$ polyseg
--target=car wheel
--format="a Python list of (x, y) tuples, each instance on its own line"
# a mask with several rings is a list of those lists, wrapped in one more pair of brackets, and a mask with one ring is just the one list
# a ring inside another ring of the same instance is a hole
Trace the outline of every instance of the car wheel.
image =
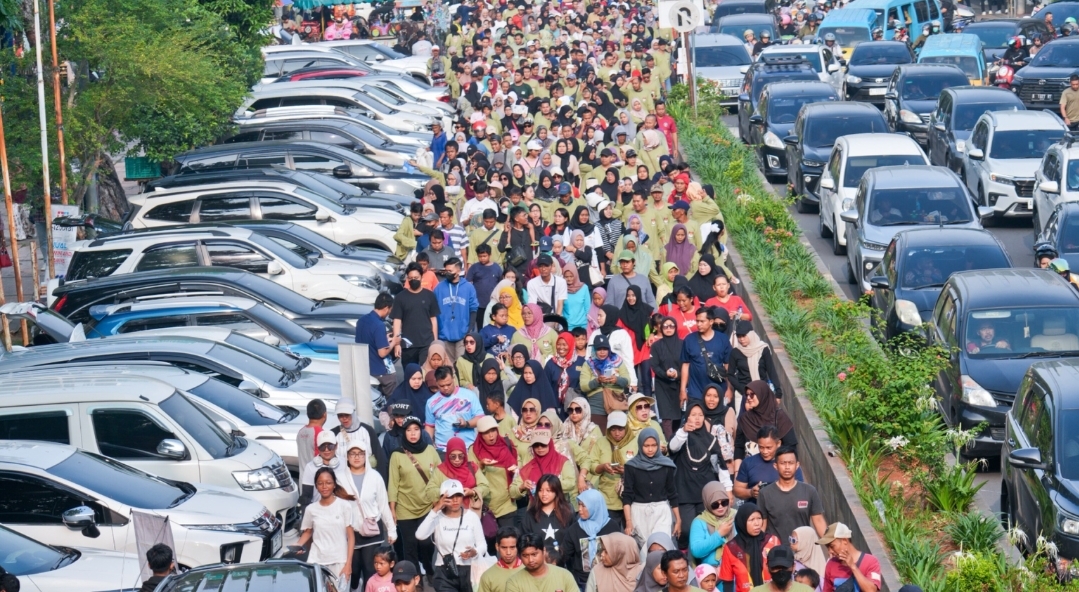
[(1006, 530), (1010, 529), (1014, 522), (1014, 518), (1012, 510), (1010, 506), (1008, 491), (1007, 480), (1003, 475), (1001, 479), (1000, 498), (999, 506), (1000, 510), (999, 515), (1002, 527)]
[(824, 217), (823, 208), (819, 208), (818, 223), (818, 233), (821, 238), (828, 238), (834, 236), (833, 231), (827, 227), (824, 223)]
[(832, 237), (832, 246), (833, 254), (840, 256), (846, 255), (847, 249), (846, 245), (841, 245), (838, 240), (838, 224), (835, 232), (831, 233)]
[(848, 283), (852, 285), (857, 285), (858, 281), (851, 263), (849, 257), (846, 260), (846, 278)]
[(803, 196), (799, 195), (799, 196), (795, 202), (795, 208), (798, 213), (810, 213), (810, 209), (809, 204), (806, 203)]
[[(979, 182), (977, 196), (977, 206), (988, 206), (987, 197), (985, 194), (983, 186)], [(995, 214), (982, 220), (983, 227), (991, 227), (996, 225), (997, 218)]]

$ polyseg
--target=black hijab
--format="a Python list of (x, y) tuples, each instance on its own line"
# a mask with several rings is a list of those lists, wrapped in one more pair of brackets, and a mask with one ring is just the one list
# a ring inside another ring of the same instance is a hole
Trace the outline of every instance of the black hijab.
[(588, 211), (588, 208), (584, 205), (580, 205), (575, 209), (572, 217), (569, 223), (569, 228), (572, 230), (581, 230), (586, 237), (590, 236), (596, 227), (591, 221), (582, 225), (579, 221), (580, 215), (582, 211)]
[(424, 416), (427, 402), (434, 393), (428, 388), (425, 381), (421, 382), (420, 389), (412, 389), (408, 380), (417, 373), (423, 376), (422, 369), (419, 364), (412, 363), (407, 365), (404, 369), (402, 381), (391, 394), (386, 406), (396, 403), (409, 403), (412, 407), (413, 413), (418, 415), (421, 420), (427, 419)]
[[(401, 427), (402, 433), (400, 444), (401, 448), (394, 451), (395, 453), (400, 452), (402, 453), (407, 452), (417, 455), (422, 453), (427, 449), (428, 445), (427, 441), (423, 437), (423, 425), (419, 418), (413, 416), (409, 416)], [(417, 425), (421, 431), (421, 436), (419, 441), (415, 443), (410, 443), (405, 435), (408, 427), (412, 424)]]
[[(619, 170), (614, 167), (609, 167), (605, 173), (604, 180), (599, 185), (600, 188), (604, 195), (611, 201), (617, 203), (619, 198), (618, 177)], [(615, 178), (614, 182), (607, 181), (607, 174), (613, 174)]]
[(600, 332), (605, 336), (608, 336), (614, 331), (618, 329), (617, 323), (621, 314), (621, 310), (613, 305), (605, 304), (601, 306), (601, 308), (605, 314), (604, 324), (599, 327)]
[(675, 323), (676, 328), (674, 334), (670, 336), (663, 336), (661, 331), (661, 338), (651, 346), (651, 355), (658, 361), (665, 366), (662, 368), (656, 367), (656, 377), (670, 380), (665, 373), (667, 368), (676, 368), (680, 369), (680, 358), (682, 346), (682, 340), (678, 337), (677, 328), (677, 322), (672, 317), (666, 316), (661, 319), (659, 324), (662, 328), (663, 323), (668, 322)]
[(716, 296), (714, 288), (714, 280), (716, 276), (722, 273), (719, 269), (712, 254), (707, 253), (700, 256), (700, 261), (707, 263), (710, 268), (710, 272), (701, 276), (699, 269), (688, 281), (688, 285), (698, 299), (703, 304), (709, 299)]
[[(476, 385), (480, 401), (484, 406), (484, 410), (486, 410), (486, 404), (489, 398), (493, 395), (501, 395), (505, 403), (505, 393), (502, 379), (501, 368), (498, 362), (495, 358), (486, 358), (479, 366), (479, 376), (477, 380), (474, 384)], [(494, 384), (487, 383), (485, 376), (491, 370), (495, 370), (498, 376)]]
[(523, 366), (519, 371), (513, 364), (513, 355), (519, 352), (523, 354), (526, 364), (531, 360), (530, 352), (528, 347), (522, 344), (519, 344), (512, 347), (510, 355), (510, 362), (507, 367), (508, 369), (519, 377), (523, 374)]
[[(715, 385), (710, 385), (705, 389), (705, 393), (710, 389), (715, 389), (718, 395), (718, 400), (717, 407), (713, 408), (708, 407), (702, 395), (701, 407), (705, 415), (706, 420), (713, 426), (725, 426), (725, 419), (731, 406), (727, 404), (723, 392), (720, 392), (719, 387)], [(655, 345), (652, 346), (654, 351)]]
[[(686, 432), (687, 436), (687, 451), (690, 460), (703, 458), (709, 459), (713, 448), (716, 444), (715, 437), (707, 426), (701, 426), (700, 428)], [(705, 407), (703, 401), (696, 399), (688, 399), (686, 410), (682, 419), (682, 425), (684, 426), (689, 416), (690, 411), (695, 407), (699, 407), (707, 420), (707, 415), (708, 411)], [(707, 459), (705, 462), (711, 462)]]
[(597, 112), (609, 122), (614, 122), (616, 115), (616, 108), (612, 101), (611, 95), (607, 94), (606, 90), (597, 89), (593, 96), (593, 100), (596, 105)]
[(641, 349), (645, 342), (645, 330), (649, 323), (653, 311), (652, 307), (644, 301), (641, 288), (636, 285), (629, 285), (628, 292), (634, 292), (637, 301), (635, 305), (630, 305), (627, 298), (623, 303), (618, 318), (624, 326), (632, 331), (637, 349)]
[(522, 371), (522, 377), (513, 388), (508, 404), (519, 416), (521, 412), (521, 407), (526, 400), (533, 398), (539, 401), (542, 411), (558, 408), (558, 400), (553, 390), (550, 382), (542, 366), (538, 360), (529, 360), (526, 364), (533, 372), (535, 380), (532, 384), (525, 383)]
[(728, 310), (720, 306), (713, 307), (715, 317), (714, 321), (721, 321), (724, 326), (722, 332), (728, 337), (733, 333), (734, 329)]
[(462, 356), (467, 360), (472, 363), (472, 384), (478, 386), (480, 382), (480, 368), (484, 361), (487, 355), (485, 348), (483, 346), (483, 339), (481, 334), (477, 331), (468, 334), (468, 336), (474, 338), (476, 345), (476, 351), (473, 353), (468, 353), (466, 349)]
[[(558, 189), (550, 172), (546, 170), (540, 171), (539, 182), (535, 190), (535, 198), (547, 201), (553, 201), (557, 199), (558, 195)], [(542, 183), (544, 179), (550, 179), (551, 183), (550, 187), (544, 187)]]
[(761, 513), (757, 505), (751, 502), (745, 502), (738, 510), (734, 519), (737, 532), (734, 542), (741, 548), (749, 563), (748, 570), (753, 586), (763, 585), (763, 550), (766, 534), (763, 530), (756, 536), (751, 537), (747, 533), (747, 522), (753, 513)]

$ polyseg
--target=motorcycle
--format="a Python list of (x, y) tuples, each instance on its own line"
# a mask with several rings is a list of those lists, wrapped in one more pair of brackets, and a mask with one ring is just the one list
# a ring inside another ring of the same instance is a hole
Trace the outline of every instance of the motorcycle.
[(1002, 89), (1010, 90), (1014, 77), (1015, 71), (1016, 71), (1010, 63), (1002, 63), (996, 70), (994, 81), (994, 85)]

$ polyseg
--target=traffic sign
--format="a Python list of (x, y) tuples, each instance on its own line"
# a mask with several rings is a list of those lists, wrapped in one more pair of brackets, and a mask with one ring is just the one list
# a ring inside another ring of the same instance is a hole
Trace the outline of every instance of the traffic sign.
[(687, 33), (693, 31), (696, 27), (704, 25), (704, 17), (703, 13), (696, 4), (688, 0), (679, 0), (672, 5), (670, 9), (669, 16), (673, 29), (680, 33)]
[(697, 10), (697, 15), (694, 19), (694, 26), (704, 26), (706, 17), (703, 0), (659, 0), (656, 13), (658, 18), (658, 23), (660, 28), (674, 28), (679, 19), (672, 13), (672, 9), (677, 5), (681, 5), (687, 3), (692, 4)]

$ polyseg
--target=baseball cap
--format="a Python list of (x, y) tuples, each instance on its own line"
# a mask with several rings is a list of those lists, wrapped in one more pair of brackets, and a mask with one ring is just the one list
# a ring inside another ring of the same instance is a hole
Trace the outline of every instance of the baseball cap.
[(431, 212), (427, 214), (425, 214), (422, 218), (423, 220), (428, 221), (435, 221), (438, 219), (436, 214), (432, 212)]
[(564, 176), (564, 174), (563, 170), (559, 167), (554, 167), (550, 170), (550, 174), (553, 176), (557, 175), (560, 176)]
[(411, 582), (419, 575), (420, 575), (415, 565), (410, 561), (405, 560), (396, 562), (393, 571), (393, 582)]
[(625, 156), (626, 158), (630, 158), (638, 156), (637, 155), (636, 151), (635, 151), (631, 149), (626, 151)]
[(616, 411), (609, 414), (607, 418), (607, 428), (616, 427), (626, 427), (628, 418), (626, 414), (621, 411)]
[(537, 259), (537, 266), (549, 266), (553, 265), (553, 260), (551, 256), (546, 254), (541, 254)]
[(769, 569), (778, 567), (790, 569), (794, 567), (794, 555), (792, 549), (787, 545), (779, 545), (769, 550), (767, 557), (767, 564)]
[(567, 182), (563, 182), (558, 185), (558, 191), (559, 195), (566, 195), (570, 194), (572, 190), (570, 184)]
[(398, 402), (400, 403), (395, 403), (390, 406), (390, 414), (393, 416), (397, 416), (406, 417), (412, 414), (412, 405), (408, 402)]
[(600, 335), (594, 339), (592, 346), (594, 350), (605, 349), (610, 351), (610, 345), (609, 340), (606, 336)]
[(602, 199), (597, 203), (596, 208), (597, 212), (601, 212), (604, 210), (613, 203), (607, 199)]
[(539, 245), (540, 251), (551, 251), (553, 248), (553, 238), (549, 236), (542, 236), (539, 241)]
[(353, 449), (359, 449), (366, 453), (369, 451), (361, 439), (357, 439), (349, 442), (347, 447), (347, 451), (351, 451)]
[(493, 429), (497, 429), (498, 425), (496, 420), (493, 417), (484, 415), (477, 421), (476, 432), (479, 433), (483, 433)]
[(464, 489), (462, 483), (455, 479), (448, 479), (442, 483), (440, 487), (440, 495), (448, 496), (451, 497), (457, 495), (464, 495)]
[(656, 183), (652, 185), (650, 189), (650, 193), (663, 193), (663, 188), (661, 184), (657, 183)]
[(680, 210), (688, 211), (690, 208), (688, 203), (684, 200), (677, 200), (673, 205), (669, 206), (670, 209), (675, 210), (682, 209)]
[(609, 157), (615, 156), (615, 155), (614, 151), (609, 148), (604, 148), (601, 152), (600, 156), (604, 156)]
[(545, 445), (549, 445), (551, 441), (551, 431), (546, 429), (536, 429), (532, 431), (531, 445), (533, 446), (538, 444)]
[(754, 330), (751, 322), (747, 320), (740, 320), (736, 323), (735, 332), (737, 336), (742, 336), (746, 335), (750, 332)]
[(632, 252), (627, 249), (620, 251), (618, 261), (634, 261), (636, 258)]
[(586, 180), (586, 189), (591, 189), (599, 185), (599, 181), (594, 178), (590, 178)]
[(336, 436), (331, 430), (321, 430), (316, 440), (316, 448), (320, 447), (324, 444), (332, 444), (336, 445), (337, 441)]
[(356, 412), (356, 408), (354, 402), (345, 398), (338, 399), (335, 409), (335, 415), (341, 415), (346, 414), (350, 415)]
[(846, 525), (840, 522), (830, 524), (825, 533), (817, 542), (818, 545), (826, 546), (837, 539), (852, 539), (852, 532)]

